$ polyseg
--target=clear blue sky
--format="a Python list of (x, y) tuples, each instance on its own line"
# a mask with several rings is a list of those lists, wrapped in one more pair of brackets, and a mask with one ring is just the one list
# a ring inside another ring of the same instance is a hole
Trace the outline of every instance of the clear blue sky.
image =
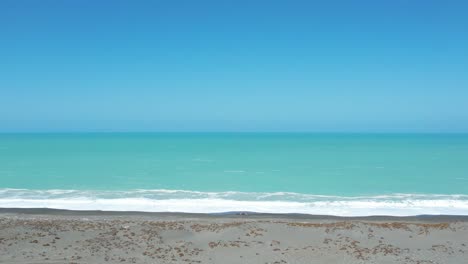
[(385, 1), (221, 1), (45, 1), (2, 0), (0, 4), (0, 132), (19, 131), (273, 131), (438, 132), (468, 132), (468, 1), (399, 0)]

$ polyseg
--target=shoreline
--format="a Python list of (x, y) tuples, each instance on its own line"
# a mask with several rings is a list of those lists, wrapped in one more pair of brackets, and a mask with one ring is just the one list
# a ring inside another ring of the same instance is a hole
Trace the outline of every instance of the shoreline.
[(345, 216), (325, 215), (285, 213), (263, 213), (239, 211), (232, 212), (210, 213), (196, 213), (174, 212), (155, 212), (133, 211), (116, 211), (94, 210), (75, 210), (44, 208), (4, 208), (0, 207), (0, 217), (8, 215), (31, 215), (54, 216), (72, 216), (118, 217), (121, 216), (153, 219), (168, 218), (189, 218), (212, 219), (277, 219), (300, 220), (326, 220), (349, 221), (358, 221), (362, 220), (377, 221), (399, 221), (422, 222), (468, 222), (468, 215), (428, 215), (402, 216), (382, 215), (360, 216)]

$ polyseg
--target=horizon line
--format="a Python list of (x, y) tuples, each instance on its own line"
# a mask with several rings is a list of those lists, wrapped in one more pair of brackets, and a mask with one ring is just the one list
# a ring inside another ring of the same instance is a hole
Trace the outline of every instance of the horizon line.
[(205, 131), (181, 131), (173, 130), (175, 131), (155, 130), (150, 131), (138, 130), (133, 131), (115, 130), (104, 131), (102, 130), (93, 130), (89, 131), (83, 130), (74, 130), (64, 131), (59, 130), (55, 131), (0, 131), (0, 134), (468, 134), (468, 131), (282, 131), (278, 130), (270, 131), (250, 131), (246, 130), (238, 131), (221, 130)]

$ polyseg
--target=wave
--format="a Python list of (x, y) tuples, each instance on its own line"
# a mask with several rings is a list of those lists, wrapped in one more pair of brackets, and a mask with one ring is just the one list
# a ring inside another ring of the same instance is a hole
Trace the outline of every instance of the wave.
[(164, 189), (152, 190), (105, 191), (89, 190), (39, 190), (17, 189), (0, 189), (0, 207), (7, 208), (47, 208), (77, 210), (141, 211), (146, 212), (175, 212), (198, 213), (216, 213), (238, 211), (246, 211), (262, 213), (294, 213), (345, 216), (361, 216), (380, 215), (407, 216), (427, 214), (436, 215), (468, 215), (468, 195), (458, 194), (454, 195), (434, 194), (397, 194), (366, 196), (338, 196), (316, 195), (287, 192), (262, 193), (258, 192), (206, 192), (182, 190), (168, 190)]

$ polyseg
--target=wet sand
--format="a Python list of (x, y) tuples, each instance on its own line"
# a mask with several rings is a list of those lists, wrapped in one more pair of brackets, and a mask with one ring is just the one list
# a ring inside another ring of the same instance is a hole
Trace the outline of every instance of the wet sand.
[(0, 209), (0, 263), (263, 263), (458, 263), (468, 263), (468, 216), (374, 217), (346, 218), (328, 216), (294, 215), (248, 214), (223, 214), (219, 215), (195, 214), (118, 212), (95, 212), (40, 209)]

